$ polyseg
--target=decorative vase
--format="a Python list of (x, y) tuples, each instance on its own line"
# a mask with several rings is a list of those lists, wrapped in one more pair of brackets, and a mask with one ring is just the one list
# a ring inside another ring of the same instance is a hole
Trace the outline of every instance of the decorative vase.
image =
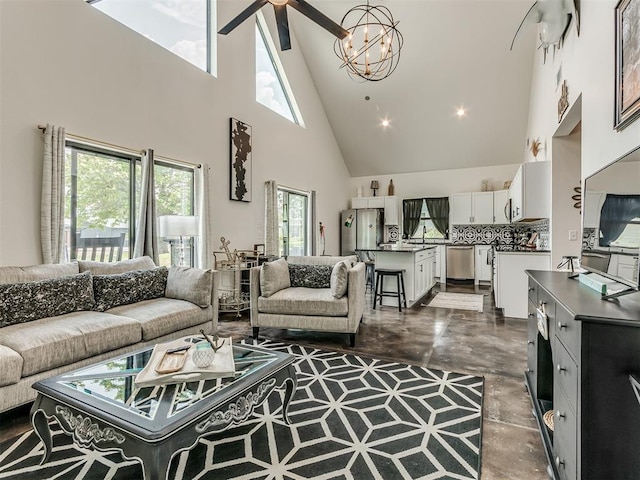
[(393, 180), (390, 180), (390, 183), (388, 187), (388, 196), (393, 196), (394, 194), (394, 187)]
[(209, 366), (213, 362), (215, 353), (211, 346), (208, 342), (203, 341), (196, 344), (192, 355), (192, 359), (195, 365), (199, 368), (205, 368)]

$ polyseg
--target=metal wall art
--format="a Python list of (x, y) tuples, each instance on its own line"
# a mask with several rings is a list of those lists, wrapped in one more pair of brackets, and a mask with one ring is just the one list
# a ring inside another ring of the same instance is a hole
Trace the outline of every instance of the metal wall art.
[(238, 201), (251, 202), (252, 159), (251, 128), (252, 127), (236, 119), (232, 118), (230, 120), (231, 129), (230, 179), (230, 199)]

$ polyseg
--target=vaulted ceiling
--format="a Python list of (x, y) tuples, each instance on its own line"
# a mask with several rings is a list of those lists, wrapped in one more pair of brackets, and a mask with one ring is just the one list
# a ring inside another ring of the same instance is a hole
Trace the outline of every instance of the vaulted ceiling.
[[(302, 50), (351, 176), (379, 175), (519, 163), (524, 157), (537, 24), (526, 26), (520, 33), (513, 50), (509, 50), (514, 33), (533, 2), (517, 0), (371, 0), (372, 5), (384, 5), (390, 9), (404, 38), (399, 66), (391, 76), (379, 82), (357, 83), (350, 79), (332, 50), (335, 37), (292, 9), (288, 16), (293, 33), (292, 47)], [(361, 0), (309, 0), (313, 5), (338, 23), (349, 9), (365, 2)], [(459, 118), (455, 112), (460, 107), (466, 108), (466, 116)], [(386, 117), (391, 124), (385, 128), (380, 123)]]

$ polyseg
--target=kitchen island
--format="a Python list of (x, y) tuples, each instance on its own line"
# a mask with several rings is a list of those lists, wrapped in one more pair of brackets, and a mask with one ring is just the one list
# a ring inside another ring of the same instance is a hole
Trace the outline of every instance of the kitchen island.
[[(405, 270), (404, 275), (405, 292), (408, 308), (413, 305), (429, 292), (435, 284), (436, 272), (436, 244), (395, 244), (393, 245), (381, 245), (375, 249), (357, 250), (361, 252), (375, 252), (375, 268), (398, 269)], [(397, 292), (397, 284), (389, 278), (385, 278), (384, 291)], [(397, 307), (397, 299), (390, 297), (383, 297), (382, 304)]]

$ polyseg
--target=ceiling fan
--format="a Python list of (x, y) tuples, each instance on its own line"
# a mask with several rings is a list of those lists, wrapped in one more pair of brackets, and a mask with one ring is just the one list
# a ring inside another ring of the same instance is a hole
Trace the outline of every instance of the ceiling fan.
[(304, 0), (256, 0), (232, 20), (217, 33), (226, 35), (268, 3), (272, 4), (274, 8), (281, 49), (283, 51), (291, 49), (288, 19), (286, 7), (287, 5), (294, 8), (307, 17), (340, 39), (345, 38), (349, 33), (345, 28), (334, 22), (329, 18)]

